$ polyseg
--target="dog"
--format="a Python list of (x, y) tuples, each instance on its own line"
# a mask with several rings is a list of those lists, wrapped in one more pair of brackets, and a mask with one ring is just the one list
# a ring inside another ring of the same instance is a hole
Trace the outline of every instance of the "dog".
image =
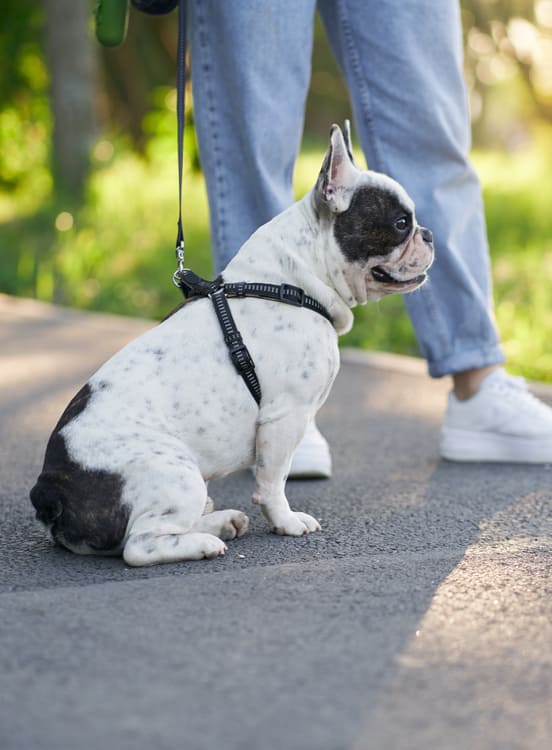
[(389, 294), (410, 292), (423, 284), (434, 255), (431, 232), (416, 223), (414, 203), (399, 184), (383, 174), (360, 169), (354, 161), (347, 122), (344, 135), (337, 125), (332, 126), (329, 145), (316, 185), (305, 197), (256, 231), (223, 271), (224, 282), (251, 281), (295, 285), (322, 304), (330, 314), (331, 322), (317, 312), (265, 299), (230, 299), (231, 311), (253, 359), (263, 396), (258, 406), (232, 364), (209, 299), (201, 298), (183, 304), (162, 322), (121, 349), (96, 372), (66, 407), (47, 444), (43, 470), (30, 494), (37, 516), (57, 543), (77, 553), (121, 555), (128, 565), (141, 566), (224, 555), (227, 541), (246, 533), (249, 518), (239, 510), (212, 510), (205, 482), (256, 464), (254, 498), (276, 534), (298, 536), (321, 530), (318, 521), (308, 514), (291, 510), (285, 494), (285, 484), (292, 456), (308, 425), (326, 399), (339, 368), (338, 337), (352, 328), (352, 307)]

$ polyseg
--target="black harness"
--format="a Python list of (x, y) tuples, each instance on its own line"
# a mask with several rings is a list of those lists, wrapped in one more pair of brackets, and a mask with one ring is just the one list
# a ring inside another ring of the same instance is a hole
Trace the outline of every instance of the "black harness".
[(214, 281), (205, 280), (188, 269), (180, 269), (173, 275), (173, 281), (181, 290), (184, 296), (189, 300), (200, 297), (207, 297), (211, 299), (232, 362), (258, 405), (261, 400), (261, 387), (255, 371), (255, 364), (244, 342), (231, 313), (227, 298), (236, 298), (253, 297), (272, 300), (299, 307), (303, 307), (315, 311), (332, 323), (332, 319), (326, 308), (315, 299), (305, 294), (303, 289), (286, 283), (279, 285), (256, 282), (244, 282), (226, 283), (220, 278)]

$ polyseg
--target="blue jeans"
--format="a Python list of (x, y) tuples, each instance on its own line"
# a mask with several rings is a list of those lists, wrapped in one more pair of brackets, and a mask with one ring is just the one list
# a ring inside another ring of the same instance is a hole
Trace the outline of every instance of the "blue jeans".
[(262, 0), (191, 0), (191, 56), (195, 115), (201, 159), (207, 183), (215, 270), (219, 273), (253, 231), (293, 202), (292, 177), (303, 129), (305, 101), (309, 85), (314, 13), (318, 7), (334, 52), (349, 88), (357, 133), (370, 168), (387, 173), (404, 185), (415, 201), (418, 221), (433, 231), (437, 258), (430, 272), (430, 282), (404, 299), (422, 352), (434, 377), (504, 361), (492, 312), (489, 255), (480, 186), (468, 159), (470, 131), (465, 87), (462, 76), (462, 48), (460, 15), (457, 0)]

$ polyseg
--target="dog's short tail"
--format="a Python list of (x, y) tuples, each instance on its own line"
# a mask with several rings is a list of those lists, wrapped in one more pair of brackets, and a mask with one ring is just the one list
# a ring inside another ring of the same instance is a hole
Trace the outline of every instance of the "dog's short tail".
[(61, 514), (63, 510), (63, 504), (58, 491), (41, 477), (30, 491), (30, 499), (36, 511), (36, 518), (47, 526), (51, 526)]

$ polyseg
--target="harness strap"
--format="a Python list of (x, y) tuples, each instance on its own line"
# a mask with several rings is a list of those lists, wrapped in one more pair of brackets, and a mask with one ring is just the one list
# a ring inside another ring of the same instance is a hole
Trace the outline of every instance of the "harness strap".
[(249, 352), (243, 341), (230, 310), (225, 294), (225, 288), (221, 287), (211, 295), (211, 299), (233, 364), (243, 379), (247, 387), (258, 405), (261, 400), (261, 388), (255, 372), (255, 365)]
[(284, 283), (280, 285), (265, 283), (255, 283), (237, 282), (237, 283), (224, 283), (225, 293), (227, 297), (243, 297), (247, 296), (273, 300), (296, 306), (303, 307), (314, 311), (326, 318), (329, 322), (333, 322), (331, 316), (324, 306), (315, 299), (305, 294), (303, 289), (295, 286)]
[(226, 297), (242, 298), (247, 297), (253, 297), (277, 301), (295, 306), (304, 307), (314, 311), (326, 318), (329, 322), (333, 323), (332, 317), (323, 305), (314, 298), (305, 294), (302, 288), (284, 283), (279, 285), (261, 282), (232, 282), (226, 283), (220, 278), (213, 281), (209, 281), (200, 277), (189, 269), (183, 269), (174, 273), (173, 282), (179, 287), (186, 298), (191, 298), (199, 296), (209, 296), (220, 288), (224, 288)]

